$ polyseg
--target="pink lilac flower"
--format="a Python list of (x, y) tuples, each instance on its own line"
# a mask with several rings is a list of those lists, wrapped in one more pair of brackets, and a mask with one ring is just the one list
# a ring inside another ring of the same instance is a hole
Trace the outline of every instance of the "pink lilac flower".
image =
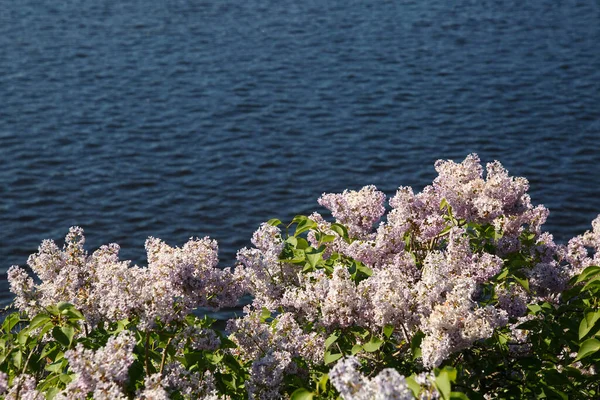
[(200, 372), (202, 371), (189, 371), (179, 362), (169, 363), (165, 368), (165, 373), (161, 384), (166, 388), (168, 392), (178, 392), (183, 398), (192, 400), (200, 398), (204, 399), (209, 397), (216, 396), (216, 390), (214, 377), (210, 371)]
[(28, 374), (22, 374), (17, 376), (13, 380), (12, 385), (9, 387), (8, 392), (4, 398), (6, 400), (44, 400), (45, 398), (44, 394), (43, 394), (37, 390), (37, 383), (34, 377)]
[(42, 282), (35, 284), (20, 267), (12, 267), (9, 272), (10, 289), (16, 295), (15, 304), (20, 310), (26, 312), (32, 317), (43, 308), (63, 301), (70, 302), (81, 311), (90, 325), (94, 326), (102, 321), (114, 321), (129, 317), (141, 319), (140, 329), (153, 328), (157, 320), (165, 323), (181, 320), (194, 309), (198, 307), (220, 308), (236, 305), (243, 292), (240, 282), (234, 278), (229, 269), (217, 269), (217, 243), (209, 238), (191, 239), (181, 248), (173, 248), (158, 239), (149, 238), (146, 244), (149, 263), (148, 268), (130, 267), (128, 261), (120, 261), (118, 257), (119, 247), (115, 244), (103, 246), (89, 257), (83, 247), (85, 240), (82, 228), (72, 227), (66, 238), (66, 243), (62, 251), (51, 240), (44, 241), (36, 254), (29, 257), (28, 263)]
[(163, 386), (163, 379), (161, 373), (156, 373), (146, 377), (144, 383), (144, 389), (137, 394), (137, 399), (142, 400), (170, 400), (170, 396), (166, 390)]
[(521, 285), (517, 284), (513, 284), (506, 287), (500, 286), (495, 288), (495, 292), (498, 298), (498, 307), (506, 311), (510, 318), (518, 318), (527, 314), (527, 305), (531, 300), (529, 295)]
[(428, 243), (439, 235), (446, 227), (446, 223), (443, 212), (440, 208), (440, 204), (442, 199), (432, 186), (425, 187), (423, 191), (415, 195), (411, 187), (398, 187), (398, 189), (395, 196), (390, 199), (391, 210), (387, 217), (388, 223), (396, 233), (391, 237), (399, 244), (404, 242), (404, 234), (409, 231), (414, 236), (414, 240), (420, 243)]
[(372, 185), (363, 187), (359, 192), (346, 190), (341, 194), (323, 194), (318, 201), (320, 205), (330, 210), (334, 218), (340, 223), (348, 227), (349, 233), (352, 237), (361, 238), (371, 233), (373, 228), (374, 224), (378, 222), (385, 212), (385, 194)]
[(404, 376), (400, 375), (395, 369), (389, 368), (383, 370), (377, 375), (371, 379), (364, 376), (358, 371), (360, 364), (356, 357), (351, 356), (342, 359), (337, 362), (329, 372), (329, 377), (332, 384), (340, 394), (344, 400), (406, 400), (414, 398), (412, 392), (409, 388)]
[(472, 300), (476, 285), (472, 279), (464, 278), (456, 282), (451, 292), (447, 295), (444, 303), (435, 305), (430, 315), (422, 321), (421, 329), (426, 335), (422, 343), (423, 363), (426, 368), (437, 366), (452, 353), (469, 347), (477, 340), (491, 337), (495, 328), (508, 324), (508, 316), (504, 310), (500, 310), (492, 306), (480, 307)]
[(416, 277), (419, 273), (413, 259), (406, 254), (397, 255), (394, 263), (373, 270), (373, 275), (359, 284), (357, 291), (365, 296), (370, 312), (365, 315), (365, 319), (370, 317), (374, 327), (382, 327), (388, 325), (398, 327), (402, 326), (404, 330), (412, 331), (419, 323), (419, 315), (415, 312), (418, 308), (417, 299), (415, 289)]
[(354, 325), (363, 325), (368, 318), (369, 309), (366, 305), (365, 297), (360, 295), (355, 284), (351, 279), (347, 268), (342, 266), (335, 266), (329, 285), (328, 292), (321, 305), (322, 319), (322, 323), (327, 326), (344, 328)]
[(253, 309), (247, 305), (244, 310), (247, 314), (242, 318), (229, 320), (227, 324), (227, 330), (230, 334), (230, 339), (236, 343), (237, 348), (231, 350), (246, 360), (254, 360), (264, 356), (271, 351), (288, 352), (293, 358), (299, 356), (310, 362), (317, 364), (322, 363), (324, 351), (324, 337), (314, 332), (305, 333), (295, 319), (292, 313), (280, 313), (272, 324), (261, 323), (261, 311)]
[(30, 315), (34, 315), (39, 308), (38, 301), (39, 303), (39, 295), (35, 287), (33, 280), (23, 268), (12, 265), (7, 272), (10, 288), (9, 290), (15, 295), (14, 304), (18, 309)]
[(292, 361), (290, 353), (283, 351), (271, 351), (253, 362), (250, 371), (250, 377), (245, 384), (249, 399), (270, 400), (276, 400), (282, 397), (279, 391), (284, 376), (284, 372)]
[(79, 399), (85, 399), (91, 391), (96, 395), (117, 398), (122, 395), (121, 386), (127, 381), (129, 368), (134, 360), (133, 349), (135, 345), (135, 340), (132, 333), (128, 331), (123, 331), (118, 335), (110, 338), (105, 346), (95, 351), (87, 349), (80, 343), (73, 349), (65, 352), (65, 357), (69, 362), (69, 369), (75, 373), (75, 379), (68, 384), (66, 389), (60, 393), (60, 398)]
[(0, 371), (0, 395), (6, 392), (8, 388), (8, 375), (4, 372)]

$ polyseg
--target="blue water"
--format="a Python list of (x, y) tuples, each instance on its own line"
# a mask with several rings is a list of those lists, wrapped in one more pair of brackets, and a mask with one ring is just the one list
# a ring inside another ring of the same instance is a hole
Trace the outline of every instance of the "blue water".
[[(446, 1), (296, 0), (145, 0), (141, 1), (77, 0), (0, 0), (0, 273), (15, 263), (22, 265), (45, 237), (61, 241), (72, 224), (85, 228), (89, 250), (111, 241), (121, 244), (123, 258), (145, 264), (144, 241), (151, 234), (179, 246), (190, 237), (209, 235), (219, 241), (223, 266), (234, 264), (236, 250), (248, 244), (252, 233), (260, 223), (274, 217), (284, 220), (319, 208), (315, 201), (321, 194), (374, 184), (391, 195), (400, 184), (420, 189), (435, 177), (433, 162), (439, 158), (460, 160), (474, 151), (485, 161), (500, 160), (512, 174), (529, 178), (533, 202), (546, 204), (552, 212), (546, 227), (562, 242), (586, 229), (600, 210), (600, 4), (595, 0)], [(0, 281), (0, 301), (10, 300), (4, 273)]]

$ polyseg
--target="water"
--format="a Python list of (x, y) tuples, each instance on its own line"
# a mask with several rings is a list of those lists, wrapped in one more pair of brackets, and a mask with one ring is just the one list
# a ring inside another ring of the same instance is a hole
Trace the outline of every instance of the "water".
[(529, 178), (533, 202), (546, 204), (552, 212), (546, 227), (561, 242), (587, 229), (600, 208), (600, 6), (596, 0), (467, 1), (305, 0), (192, 1), (0, 0), (0, 302), (11, 301), (4, 272), (12, 264), (23, 265), (45, 237), (61, 242), (71, 225), (84, 227), (89, 251), (111, 241), (122, 245), (122, 258), (145, 264), (143, 245), (147, 236), (158, 236), (173, 245), (182, 245), (189, 237), (209, 235), (219, 241), (222, 265), (234, 265), (236, 250), (249, 244), (250, 235), (260, 223), (274, 217), (284, 220), (319, 208), (315, 200), (323, 193), (374, 184), (391, 195), (400, 184), (421, 189), (436, 176), (432, 165), (437, 158), (461, 160), (470, 152), (477, 152), (485, 162), (499, 159), (512, 174)]

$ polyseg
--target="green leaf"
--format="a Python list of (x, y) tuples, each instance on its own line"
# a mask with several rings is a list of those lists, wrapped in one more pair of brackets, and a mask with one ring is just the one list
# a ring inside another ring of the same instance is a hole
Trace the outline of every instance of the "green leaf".
[(353, 346), (351, 350), (351, 355), (355, 355), (360, 352), (364, 350), (362, 345), (357, 344)]
[(46, 392), (46, 398), (47, 400), (51, 400), (54, 399), (55, 396), (63, 390), (64, 389), (62, 389), (58, 387), (53, 387), (49, 389)]
[(394, 326), (392, 325), (386, 325), (383, 329), (383, 334), (389, 339), (391, 336), (394, 330)]
[(66, 384), (70, 383), (73, 379), (73, 376), (69, 374), (64, 373), (59, 376), (60, 381)]
[(529, 288), (529, 283), (528, 279), (524, 278), (516, 277), (518, 276), (513, 275), (513, 277), (517, 283), (518, 282), (529, 294), (530, 289)]
[(23, 360), (23, 356), (22, 352), (18, 349), (17, 350), (13, 355), (12, 359), (14, 364), (17, 369), (21, 369), (22, 364)]
[(469, 400), (469, 399), (465, 393), (459, 392), (451, 392), (450, 395), (450, 399), (465, 400)]
[(298, 242), (297, 238), (293, 236), (291, 236), (287, 238), (285, 242), (289, 243), (294, 247), (296, 247)]
[(580, 360), (597, 352), (600, 348), (600, 341), (596, 339), (592, 338), (583, 342), (580, 346), (579, 351), (575, 360), (576, 361)]
[(600, 288), (600, 277), (597, 277), (593, 279), (586, 283), (582, 289), (582, 291), (588, 290), (591, 291), (598, 291)]
[(421, 331), (419, 331), (412, 337), (410, 346), (411, 344), (412, 359), (414, 360), (422, 356), (421, 349), (420, 347), (423, 339), (426, 335)]
[(326, 339), (325, 344), (325, 350), (326, 350), (339, 338), (339, 334), (338, 334), (335, 332), (334, 332)]
[(600, 311), (593, 311), (585, 313), (584, 317), (579, 326), (579, 339), (581, 339), (589, 333), (600, 319)]
[(324, 361), (325, 365), (327, 365), (336, 361), (343, 357), (343, 354), (341, 353), (337, 353), (333, 354), (328, 351), (326, 351), (324, 357)]
[[(59, 327), (57, 326), (52, 329), (52, 335), (56, 341), (62, 345), (63, 346), (68, 348), (71, 343), (71, 342), (74, 332), (73, 328), (69, 327)], [(70, 328), (70, 332), (69, 331), (68, 329), (65, 332), (64, 328)]]
[(363, 264), (359, 262), (355, 264), (357, 265), (356, 266), (357, 270), (363, 273), (367, 276), (369, 277), (372, 276), (373, 272), (373, 271), (371, 268), (367, 267)]
[(17, 337), (17, 342), (21, 345), (26, 345), (27, 343), (30, 339), (29, 332), (26, 330), (22, 330), (18, 332)]
[(374, 352), (378, 350), (382, 345), (384, 343), (382, 339), (376, 337), (372, 337), (370, 341), (364, 344), (363, 347), (366, 352)]
[(543, 310), (542, 309), (538, 304), (531, 304), (527, 305), (527, 308), (535, 314), (536, 314)]
[(73, 306), (71, 303), (65, 302), (59, 302), (57, 305), (58, 311), (61, 313), (66, 310), (70, 308), (73, 308)]
[(420, 384), (418, 384), (414, 378), (415, 374), (412, 375), (406, 378), (406, 382), (408, 386), (412, 392), (415, 397), (418, 397), (420, 390), (421, 392), (421, 388)]
[(62, 360), (56, 361), (54, 362), (48, 365), (47, 365), (45, 369), (50, 372), (57, 373), (61, 373), (63, 369), (64, 359), (60, 359)]
[(10, 333), (16, 324), (18, 324), (20, 320), (20, 316), (18, 312), (16, 312), (7, 316), (4, 321), (2, 325), (2, 328), (5, 333)]
[(328, 373), (327, 375), (326, 373), (322, 375), (318, 383), (318, 387), (321, 392), (325, 392), (327, 388), (327, 383), (329, 379)]
[(539, 327), (540, 323), (540, 321), (536, 320), (529, 320), (517, 326), (516, 329), (525, 330), (535, 330)]
[(444, 370), (439, 371), (439, 374), (436, 374), (435, 381), (434, 383), (443, 400), (449, 400), (451, 391), (450, 377), (448, 371)]
[(576, 280), (575, 283), (578, 283), (589, 279), (594, 277), (598, 275), (600, 275), (600, 266), (590, 266), (585, 269), (578, 275)]
[(323, 252), (323, 250), (317, 249), (314, 250), (305, 252), (306, 258), (309, 263), (311, 267), (315, 268), (317, 264), (321, 261)]
[(322, 243), (327, 243), (335, 241), (335, 239), (338, 237), (334, 235), (328, 235), (324, 234), (319, 237), (319, 242)]
[(302, 233), (306, 231), (317, 227), (316, 223), (305, 216), (299, 215), (294, 218), (292, 222), (297, 224), (295, 232), (293, 236), (297, 236)]
[(291, 394), (290, 399), (291, 400), (312, 400), (314, 395), (314, 393), (304, 388), (298, 388)]
[(439, 205), (440, 210), (442, 210), (450, 205), (448, 203), (446, 199), (447, 198), (442, 198), (441, 202), (440, 203), (440, 207)]
[(307, 240), (301, 237), (298, 237), (297, 240), (296, 248), (300, 250), (304, 250), (310, 247), (310, 245)]
[(283, 223), (282, 222), (282, 221), (278, 219), (274, 218), (275, 219), (271, 219), (268, 221), (267, 222), (268, 225), (275, 226), (275, 227)]
[(29, 327), (28, 327), (30, 331), (35, 329), (42, 325), (51, 320), (50, 316), (46, 314), (41, 313), (37, 315), (31, 320)]
[(332, 230), (337, 233), (340, 237), (344, 238), (348, 238), (348, 232), (346, 227), (338, 223), (334, 223), (332, 224), (331, 225), (331, 230)]
[(260, 321), (264, 323), (265, 322), (270, 318), (271, 318), (271, 312), (265, 307), (263, 307), (261, 311), (261, 314)]

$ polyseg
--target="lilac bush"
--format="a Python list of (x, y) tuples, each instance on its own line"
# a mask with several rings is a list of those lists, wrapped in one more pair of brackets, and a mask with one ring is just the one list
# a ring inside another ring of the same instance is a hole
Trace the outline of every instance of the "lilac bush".
[[(238, 250), (235, 268), (218, 269), (217, 243), (209, 238), (192, 239), (179, 249), (152, 237), (147, 240), (148, 267), (138, 267), (119, 260), (117, 244), (106, 245), (89, 255), (84, 249), (84, 232), (72, 227), (62, 249), (48, 239), (28, 261), (38, 281), (16, 266), (9, 268), (9, 280), (19, 314), (9, 316), (3, 325), (4, 358), (0, 360), (0, 395), (57, 398), (132, 398), (331, 399), (341, 395), (344, 399), (469, 398), (477, 399), (538, 397), (591, 398), (600, 393), (595, 375), (600, 354), (600, 266), (600, 216), (592, 223), (593, 229), (561, 246), (542, 227), (549, 213), (545, 207), (531, 204), (526, 178), (511, 177), (498, 161), (483, 166), (474, 153), (461, 162), (436, 161), (437, 178), (417, 194), (409, 187), (400, 187), (386, 205), (386, 196), (374, 186), (321, 196), (317, 202), (331, 213), (332, 220), (318, 212), (294, 218), (288, 226), (275, 219), (261, 225), (251, 238), (252, 246)], [(212, 321), (191, 314), (200, 307), (217, 308), (235, 306), (245, 293), (252, 296), (241, 317), (228, 320), (225, 334), (212, 328)]]

